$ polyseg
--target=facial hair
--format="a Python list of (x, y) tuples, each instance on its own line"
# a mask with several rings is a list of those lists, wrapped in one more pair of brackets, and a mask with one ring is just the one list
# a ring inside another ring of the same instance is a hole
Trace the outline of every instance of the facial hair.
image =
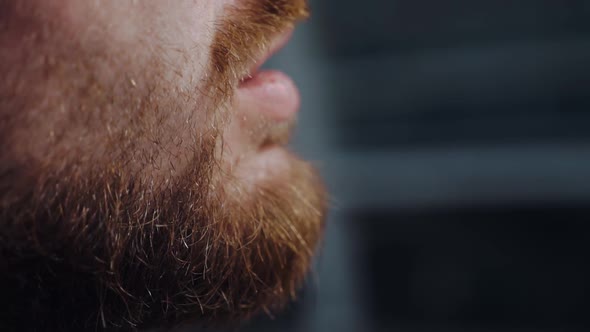
[[(94, 75), (99, 69), (93, 59), (114, 56), (68, 44), (67, 52), (43, 56), (31, 55), (38, 67), (30, 66), (24, 74), (6, 76), (0, 84), (2, 119), (0, 153), (0, 284), (5, 303), (0, 323), (6, 327), (41, 330), (133, 328), (166, 325), (189, 319), (207, 322), (243, 320), (259, 312), (276, 310), (292, 297), (307, 272), (322, 231), (325, 199), (317, 174), (307, 163), (290, 156), (290, 166), (280, 178), (245, 187), (233, 174), (224, 172), (218, 151), (225, 117), (218, 112), (230, 102), (235, 87), (261, 46), (268, 43), (271, 36), (305, 15), (305, 1), (249, 0), (239, 7), (227, 9), (229, 14), (216, 31), (212, 48), (204, 99), (182, 102), (184, 95), (168, 97), (174, 90), (166, 87), (156, 72), (164, 66), (159, 58), (150, 59), (154, 74), (146, 73), (143, 81), (154, 82), (142, 88), (106, 85)], [(165, 110), (183, 109), (196, 102), (206, 103), (213, 122), (209, 132), (192, 136), (190, 148), (175, 142), (179, 137), (165, 136), (171, 132), (196, 130), (177, 123)], [(25, 111), (35, 109), (65, 113), (51, 128), (62, 128), (47, 143), (26, 138), (26, 133), (41, 126)], [(17, 87), (39, 77), (41, 71), (46, 84), (62, 86), (61, 95), (52, 99), (33, 97), (38, 89), (33, 86), (25, 93)], [(159, 172), (166, 160), (187, 159), (186, 167), (175, 169)], [(40, 158), (28, 158), (28, 153), (44, 143), (51, 148)], [(127, 115), (121, 110), (121, 118), (104, 118), (106, 108), (131, 110)], [(52, 28), (35, 38), (53, 40)], [(17, 107), (26, 110), (16, 115), (6, 111)], [(266, 137), (277, 136), (269, 126)], [(73, 55), (83, 60), (69, 64)], [(146, 142), (152, 142), (156, 147), (148, 150)]]

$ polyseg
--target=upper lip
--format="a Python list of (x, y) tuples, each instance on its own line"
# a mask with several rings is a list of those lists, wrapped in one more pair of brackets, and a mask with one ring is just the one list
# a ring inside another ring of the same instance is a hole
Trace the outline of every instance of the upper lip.
[(286, 31), (272, 39), (269, 45), (264, 53), (258, 58), (254, 62), (247, 75), (240, 80), (243, 82), (248, 80), (259, 71), (260, 67), (265, 63), (274, 55), (283, 48), (284, 48), (291, 38), (295, 29), (291, 28)]

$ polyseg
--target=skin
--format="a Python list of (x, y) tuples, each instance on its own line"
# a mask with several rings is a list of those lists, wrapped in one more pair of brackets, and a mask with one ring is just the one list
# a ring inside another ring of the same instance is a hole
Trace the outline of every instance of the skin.
[(315, 170), (285, 149), (299, 103), (290, 79), (264, 72), (245, 82), (254, 68), (306, 13), (304, 0), (205, 0), (147, 1), (0, 0), (0, 225), (0, 288), (10, 306), (0, 321), (0, 326), (27, 329), (133, 329), (174, 324), (190, 319), (202, 322), (241, 321), (259, 312), (279, 309), (295, 292), (307, 272), (323, 228), (325, 195)]

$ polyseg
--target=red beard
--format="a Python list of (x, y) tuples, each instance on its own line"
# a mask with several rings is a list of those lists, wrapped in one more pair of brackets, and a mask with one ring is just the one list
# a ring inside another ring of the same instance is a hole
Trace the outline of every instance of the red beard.
[[(61, 128), (64, 132), (48, 142), (40, 142), (40, 136), (22, 134), (41, 132), (45, 127), (27, 117), (35, 98), (13, 91), (17, 80), (32, 82), (35, 77), (20, 76), (0, 83), (2, 117), (0, 155), (0, 284), (5, 304), (0, 323), (22, 329), (125, 328), (164, 325), (187, 319), (197, 319), (203, 322), (238, 321), (261, 311), (275, 310), (293, 296), (308, 270), (323, 227), (325, 197), (318, 178), (310, 166), (290, 156), (290, 168), (278, 181), (267, 181), (247, 189), (219, 166), (220, 127), (194, 140), (199, 144), (187, 148), (164, 136), (175, 123), (161, 109), (175, 102), (183, 96), (169, 96), (171, 89), (155, 83), (138, 93), (104, 85), (90, 76), (79, 80), (80, 74), (98, 71), (91, 61), (68, 65), (72, 57), (86, 59), (90, 50), (70, 45), (66, 53), (54, 55), (55, 61), (43, 63), (41, 68), (50, 83), (78, 84), (65, 90), (64, 97), (74, 96), (78, 106), (101, 109), (132, 109), (130, 118), (105, 118), (105, 112), (84, 113), (84, 107), (65, 107), (66, 114), (51, 128)], [(305, 1), (261, 1), (247, 1), (244, 8), (232, 9), (214, 39), (207, 89), (211, 97), (209, 111), (214, 114), (230, 98), (235, 85), (249, 64), (240, 59), (250, 59), (259, 45), (268, 42), (272, 35), (306, 14)], [(189, 160), (185, 168), (161, 173), (158, 162), (174, 158)], [(45, 144), (49, 148), (42, 158), (31, 158), (32, 152)], [(53, 99), (43, 103), (52, 117), (59, 106)], [(164, 154), (170, 144), (177, 144), (181, 157)], [(84, 131), (83, 139), (73, 140), (71, 134)], [(105, 124), (111, 124), (109, 135), (104, 135)], [(10, 112), (18, 106), (22, 112), (15, 116)], [(274, 136), (272, 128), (259, 135)], [(179, 125), (174, 128), (180, 131), (193, 129)], [(154, 142), (155, 149), (146, 148), (146, 142)], [(49, 33), (47, 43), (59, 37)], [(155, 59), (153, 68), (162, 65)]]

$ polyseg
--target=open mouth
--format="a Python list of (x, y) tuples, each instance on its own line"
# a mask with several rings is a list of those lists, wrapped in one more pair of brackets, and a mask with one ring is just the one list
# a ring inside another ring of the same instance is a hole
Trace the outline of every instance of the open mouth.
[(293, 34), (293, 29), (289, 29), (284, 33), (275, 38), (271, 44), (258, 60), (256, 60), (251, 68), (250, 67), (249, 73), (240, 80), (240, 86), (252, 80), (259, 72), (261, 67), (274, 55), (286, 46), (286, 45), (290, 40)]
[(299, 91), (292, 79), (287, 75), (279, 71), (273, 70), (260, 70), (261, 66), (286, 45), (292, 36), (293, 30), (292, 28), (275, 39), (266, 52), (262, 54), (257, 62), (252, 67), (248, 75), (241, 79), (237, 93), (240, 100), (249, 110), (255, 110), (255, 113), (273, 122), (279, 123), (286, 122), (292, 122), (296, 115), (300, 105), (300, 100)]

